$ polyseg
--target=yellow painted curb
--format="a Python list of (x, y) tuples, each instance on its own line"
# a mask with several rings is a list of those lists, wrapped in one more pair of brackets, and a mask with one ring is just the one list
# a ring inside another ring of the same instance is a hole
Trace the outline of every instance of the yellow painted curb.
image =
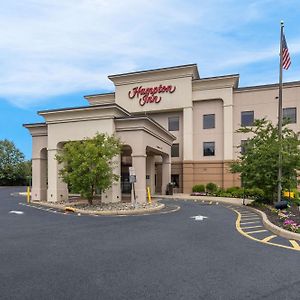
[(257, 209), (250, 207), (246, 207), (257, 213), (262, 217), (263, 223), (266, 228), (276, 234), (282, 237), (289, 239), (300, 241), (300, 234), (289, 231), (277, 226), (270, 222), (266, 214), (263, 212)]
[(264, 244), (271, 245), (287, 249), (290, 249), (296, 251), (300, 251), (297, 247), (291, 247), (283, 245), (277, 244), (267, 241), (265, 240), (267, 239), (263, 239), (261, 240), (256, 238), (252, 236), (251, 236), (242, 230), (241, 226), (240, 228), (241, 215), (237, 210), (233, 209), (233, 211), (237, 213), (238, 216), (236, 222), (236, 228), (239, 233), (246, 237), (250, 239)]
[(64, 210), (70, 212), (74, 212), (75, 214), (76, 209), (72, 207), (64, 207)]

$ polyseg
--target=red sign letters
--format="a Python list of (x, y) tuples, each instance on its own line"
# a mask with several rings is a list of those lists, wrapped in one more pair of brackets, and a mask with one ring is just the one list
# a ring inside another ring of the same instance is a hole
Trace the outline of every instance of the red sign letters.
[(131, 99), (135, 98), (135, 97), (139, 99), (139, 103), (142, 107), (143, 106), (147, 103), (158, 103), (160, 102), (162, 98), (159, 94), (166, 93), (174, 93), (176, 89), (176, 86), (168, 85), (158, 85), (160, 86), (148, 87), (146, 88), (141, 86), (133, 88), (132, 90), (128, 92), (128, 97)]

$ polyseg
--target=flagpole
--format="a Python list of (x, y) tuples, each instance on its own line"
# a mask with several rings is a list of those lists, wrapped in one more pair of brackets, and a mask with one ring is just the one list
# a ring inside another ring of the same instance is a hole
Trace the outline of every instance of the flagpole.
[(280, 61), (279, 82), (279, 92), (278, 113), (278, 138), (279, 144), (278, 165), (278, 185), (277, 202), (281, 201), (282, 183), (281, 185), (282, 177), (282, 85), (283, 85), (282, 81), (283, 57), (283, 36), (284, 24), (282, 20), (281, 22), (280, 43)]

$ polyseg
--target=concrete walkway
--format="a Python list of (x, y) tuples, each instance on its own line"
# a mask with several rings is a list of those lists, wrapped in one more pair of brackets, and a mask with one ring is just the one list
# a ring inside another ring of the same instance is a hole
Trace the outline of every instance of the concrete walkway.
[[(239, 198), (216, 197), (212, 196), (192, 196), (189, 194), (179, 193), (177, 193), (171, 196), (169, 195), (153, 195), (152, 198), (159, 199), (165, 199), (184, 200), (201, 200), (217, 202), (230, 204), (237, 205), (243, 205), (243, 199)], [(255, 200), (249, 199), (245, 199), (245, 204), (249, 204)]]

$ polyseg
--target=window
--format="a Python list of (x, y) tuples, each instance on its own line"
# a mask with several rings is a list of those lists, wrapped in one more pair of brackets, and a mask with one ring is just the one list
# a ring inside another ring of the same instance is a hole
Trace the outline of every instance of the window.
[(240, 148), (240, 150), (241, 148), (240, 153), (243, 154), (246, 152), (246, 146), (247, 140), (241, 140)]
[(171, 147), (171, 157), (179, 157), (179, 144), (173, 144)]
[(208, 129), (215, 128), (215, 114), (205, 114), (207, 115), (203, 115), (203, 129)]
[(285, 119), (289, 124), (292, 123), (296, 123), (297, 121), (297, 116), (296, 116), (297, 114), (296, 107), (292, 107), (290, 108), (284, 108), (283, 111), (283, 119)]
[(241, 112), (241, 126), (252, 126), (254, 122), (254, 111), (245, 111)]
[(215, 142), (204, 142), (203, 145), (203, 156), (214, 156), (215, 154)]
[(175, 184), (174, 185), (175, 188), (179, 188), (180, 187), (179, 182), (179, 175), (177, 174), (171, 174), (171, 182)]
[(173, 116), (175, 117), (169, 117), (168, 120), (168, 130), (171, 131), (179, 131), (179, 117), (177, 116)]

